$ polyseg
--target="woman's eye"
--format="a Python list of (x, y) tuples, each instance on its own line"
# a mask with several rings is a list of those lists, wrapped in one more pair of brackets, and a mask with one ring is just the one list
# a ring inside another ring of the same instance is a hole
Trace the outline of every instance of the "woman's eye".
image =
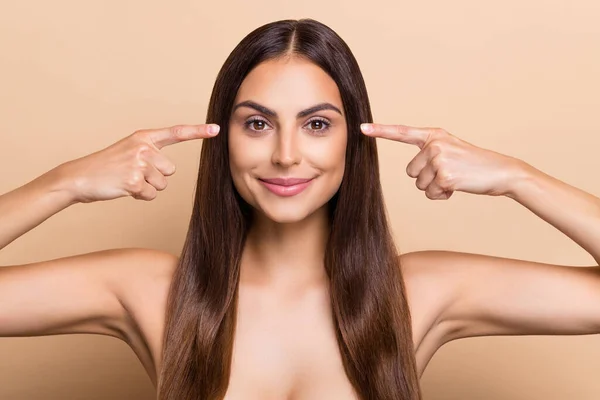
[(257, 120), (252, 122), (254, 128), (256, 128), (258, 130), (262, 130), (265, 126), (265, 125), (264, 121)]
[(263, 131), (266, 126), (266, 122), (260, 119), (253, 119), (249, 120), (244, 124), (246, 128), (251, 130), (252, 131)]
[(330, 126), (330, 123), (324, 120), (320, 119), (314, 119), (316, 120), (309, 121), (308, 125), (309, 125), (311, 130), (316, 131), (322, 132), (327, 130)]
[[(323, 119), (313, 119), (307, 123), (308, 129), (318, 134), (324, 132), (328, 130), (331, 124), (327, 121)], [(257, 132), (264, 131), (268, 127), (267, 122), (261, 119), (256, 118), (248, 120), (244, 123), (244, 127), (248, 130), (253, 132)]]

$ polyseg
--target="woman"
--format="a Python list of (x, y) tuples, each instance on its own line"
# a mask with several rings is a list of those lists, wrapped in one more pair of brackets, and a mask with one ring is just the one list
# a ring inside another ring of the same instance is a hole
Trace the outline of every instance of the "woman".
[(436, 350), (448, 341), (471, 336), (537, 334), (587, 334), (600, 332), (600, 268), (577, 268), (480, 255), (441, 251), (421, 251), (398, 256), (387, 222), (380, 183), (375, 137), (416, 145), (421, 149), (405, 170), (429, 199), (449, 199), (454, 191), (511, 197), (566, 234), (600, 260), (600, 199), (558, 181), (518, 159), (471, 145), (441, 129), (374, 124), (363, 78), (351, 51), (339, 36), (320, 22), (307, 19), (278, 21), (260, 27), (244, 38), (229, 56), (216, 79), (205, 125), (138, 131), (103, 150), (59, 166), (27, 184), (0, 197), (0, 249), (68, 205), (130, 196), (151, 201), (166, 185), (176, 166), (159, 152), (162, 147), (184, 140), (204, 139), (192, 217), (181, 257), (149, 249), (116, 249), (0, 269), (0, 336), (26, 336), (74, 333), (94, 333), (114, 336), (129, 344), (145, 366), (162, 399), (420, 399), (419, 378)]

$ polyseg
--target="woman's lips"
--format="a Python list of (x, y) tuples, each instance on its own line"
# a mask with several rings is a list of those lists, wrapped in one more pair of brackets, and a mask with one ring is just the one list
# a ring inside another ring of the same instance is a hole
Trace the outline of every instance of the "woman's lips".
[(290, 185), (285, 185), (277, 184), (259, 179), (260, 182), (269, 190), (275, 194), (281, 196), (285, 197), (297, 195), (310, 185), (314, 178), (301, 183), (298, 183)]

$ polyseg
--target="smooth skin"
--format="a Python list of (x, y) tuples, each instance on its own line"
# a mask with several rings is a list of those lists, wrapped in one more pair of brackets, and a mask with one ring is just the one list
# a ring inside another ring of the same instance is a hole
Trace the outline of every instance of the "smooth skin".
[[(276, 112), (277, 116), (246, 106), (237, 107), (229, 122), (231, 172), (237, 189), (259, 216), (242, 254), (238, 324), (232, 374), (226, 399), (274, 399), (357, 398), (345, 375), (336, 343), (322, 259), (327, 231), (325, 204), (342, 182), (347, 131), (340, 94), (332, 79), (308, 61), (293, 58), (260, 64), (245, 78), (234, 104), (250, 101)], [(452, 340), (473, 336), (541, 334), (600, 334), (600, 266), (573, 267), (449, 251), (420, 251), (400, 255), (413, 319), (413, 336), (420, 375), (438, 348)], [(74, 333), (106, 334), (127, 342), (138, 356), (155, 385), (160, 369), (165, 303), (171, 277), (178, 260), (177, 256), (153, 249), (129, 248), (107, 250), (23, 265), (0, 267), (0, 336), (37, 336)], [(600, 260), (600, 199), (551, 177), (518, 159), (474, 146), (439, 128), (420, 128), (401, 125), (371, 124), (374, 130), (363, 134), (416, 146), (420, 152), (406, 165), (406, 172), (428, 199), (448, 200), (455, 191), (481, 195), (504, 196), (513, 199), (581, 245), (596, 261)], [(61, 165), (21, 187), (0, 196), (0, 249), (69, 205), (129, 196), (148, 202), (167, 186), (166, 177), (173, 174), (176, 166), (160, 152), (162, 147), (187, 140), (211, 140), (207, 124), (139, 131), (98, 152)], [(268, 191), (257, 179), (279, 176), (317, 177), (303, 193), (283, 199)], [(327, 102), (342, 111), (327, 109), (299, 117), (299, 111)]]

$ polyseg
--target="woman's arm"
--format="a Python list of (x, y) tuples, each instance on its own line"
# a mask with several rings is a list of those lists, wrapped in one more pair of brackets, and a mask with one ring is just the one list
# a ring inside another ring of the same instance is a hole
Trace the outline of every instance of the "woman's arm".
[(57, 213), (77, 202), (73, 192), (69, 187), (68, 182), (62, 171), (62, 165), (49, 171), (26, 184), (0, 196), (0, 250), (10, 243)]
[(138, 131), (102, 150), (86, 156), (60, 165), (23, 186), (0, 196), (0, 250), (56, 213), (76, 203), (109, 200), (130, 195), (136, 199), (151, 200), (157, 196), (157, 192), (165, 189), (167, 185), (166, 177), (175, 173), (175, 165), (160, 152), (163, 147), (184, 141), (210, 138), (216, 136), (218, 129), (212, 133), (209, 128), (219, 126), (212, 124), (178, 125), (166, 128)]
[[(400, 257), (405, 277), (411, 283), (413, 295), (433, 313), (435, 321), (427, 336), (438, 347), (452, 340), (469, 337), (503, 335), (575, 335), (600, 333), (600, 266), (581, 267), (551, 264), (471, 253), (432, 250), (407, 253)], [(506, 196), (514, 199), (563, 232), (587, 250), (597, 261), (600, 257), (600, 199), (560, 181), (524, 163), (515, 171), (513, 182)]]
[(538, 216), (558, 229), (581, 246), (595, 259), (596, 263), (600, 264), (600, 199), (582, 190), (569, 185), (525, 163), (521, 162), (516, 174), (505, 196), (515, 200), (527, 208)]
[[(550, 264), (477, 254), (446, 251), (421, 251), (400, 255), (402, 269), (410, 291), (421, 309), (425, 307), (432, 321), (428, 333), (429, 343), (441, 344), (454, 339), (475, 336), (504, 335), (590, 334), (600, 333), (600, 267), (596, 265), (585, 267)], [(441, 129), (408, 127), (403, 125), (375, 125), (369, 135), (386, 138), (418, 146), (421, 150), (406, 167), (407, 174), (416, 179), (416, 187), (424, 191), (429, 199), (446, 200), (456, 191), (480, 195), (506, 196), (515, 200), (564, 233), (588, 251), (596, 261), (600, 260), (600, 199), (551, 177), (521, 160), (472, 145)]]
[[(140, 291), (145, 292), (173, 270), (179, 259), (168, 253), (149, 249), (125, 248), (107, 250), (21, 265), (8, 265), (0, 268), (0, 336), (38, 336), (75, 333), (91, 333), (111, 335), (131, 343), (134, 336), (141, 334), (129, 307), (138, 303)], [(159, 151), (162, 147), (183, 141), (215, 136), (208, 133), (207, 125), (191, 126), (182, 125), (164, 129), (139, 131), (100, 151), (61, 165), (27, 184), (0, 197), (0, 247), (4, 246), (56, 213), (72, 204), (114, 199), (125, 196), (146, 200), (154, 199), (158, 191), (166, 189), (166, 176), (175, 173), (175, 166)]]

